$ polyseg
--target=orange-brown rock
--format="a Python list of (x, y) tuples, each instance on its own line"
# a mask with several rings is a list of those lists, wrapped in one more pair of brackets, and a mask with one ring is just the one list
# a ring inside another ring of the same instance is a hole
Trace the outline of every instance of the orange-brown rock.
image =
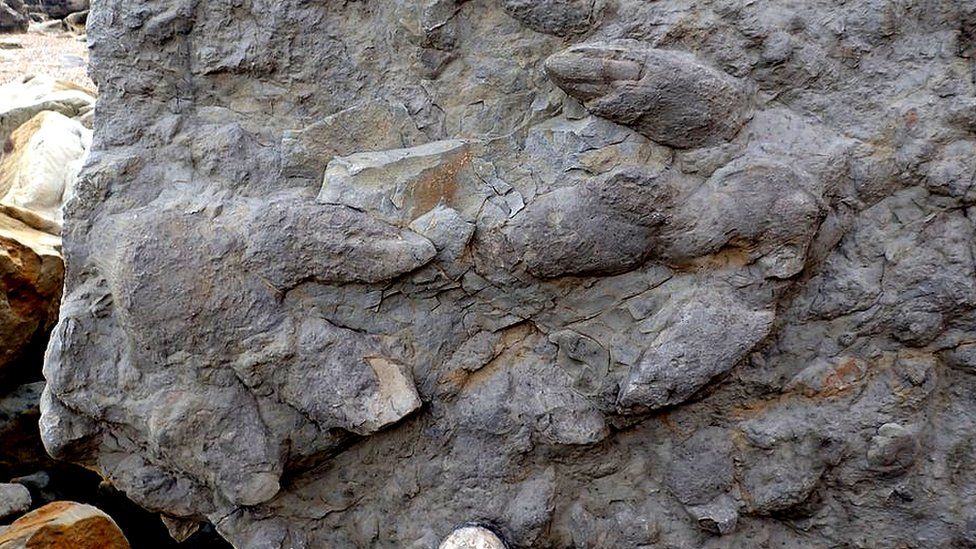
[(64, 269), (60, 252), (61, 242), (60, 237), (37, 230), (18, 220), (0, 213), (0, 338), (4, 343), (0, 350), (0, 383), (20, 375), (16, 370), (17, 361), (31, 351), (41, 352), (47, 334), (57, 319), (57, 308), (60, 300)]
[(23, 516), (0, 533), (0, 549), (129, 549), (130, 545), (121, 531), (111, 517), (92, 506), (71, 502), (54, 502)]

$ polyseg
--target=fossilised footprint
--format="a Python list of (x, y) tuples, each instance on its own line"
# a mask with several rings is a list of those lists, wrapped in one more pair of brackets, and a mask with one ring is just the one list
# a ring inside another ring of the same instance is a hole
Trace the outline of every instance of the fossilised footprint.
[(677, 148), (692, 148), (715, 144), (732, 138), (749, 118), (751, 113), (750, 98), (742, 82), (725, 73), (702, 64), (695, 56), (687, 53), (651, 48), (640, 42), (628, 39), (577, 45), (554, 55), (546, 61), (546, 70), (551, 79), (569, 95), (581, 101), (591, 113), (630, 127), (658, 143)]

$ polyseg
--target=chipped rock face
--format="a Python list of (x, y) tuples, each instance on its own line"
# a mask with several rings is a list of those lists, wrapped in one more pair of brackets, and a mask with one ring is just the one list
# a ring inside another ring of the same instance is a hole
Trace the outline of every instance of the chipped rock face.
[[(863, 0), (849, 2), (396, 0), (382, 10), (370, 2), (98, 1), (88, 16), (92, 69), (100, 94), (91, 155), (65, 211), (64, 248), (69, 266), (60, 317), (46, 356), (40, 427), (50, 453), (97, 469), (142, 506), (161, 514), (179, 536), (208, 520), (236, 547), (438, 547), (462, 524), (486, 525), (498, 542), (518, 547), (961, 546), (976, 538), (976, 480), (972, 441), (976, 415), (976, 284), (973, 243), (976, 13), (966, 2)], [(28, 121), (49, 90), (0, 114), (0, 130)], [(86, 109), (75, 91), (61, 90), (65, 117)]]

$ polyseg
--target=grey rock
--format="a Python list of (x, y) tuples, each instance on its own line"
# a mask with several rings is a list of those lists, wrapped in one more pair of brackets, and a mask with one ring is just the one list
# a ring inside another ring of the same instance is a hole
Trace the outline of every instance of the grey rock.
[(382, 150), (421, 144), (425, 141), (404, 107), (374, 102), (346, 109), (298, 130), (285, 131), (281, 139), (282, 175), (289, 177), (321, 178), (328, 164), (333, 158), (362, 152)]
[(750, 512), (761, 515), (768, 515), (790, 511), (794, 512), (811, 497), (821, 478), (825, 467), (820, 455), (813, 451), (809, 439), (798, 441), (784, 441), (768, 449), (764, 449), (746, 465), (746, 470), (742, 477), (742, 486), (745, 491)]
[[(351, 208), (327, 205), (323, 206), (298, 201), (281, 201), (273, 206), (256, 211), (248, 223), (247, 232), (253, 236), (248, 239), (243, 252), (242, 264), (265, 277), (276, 288), (286, 289), (308, 280), (330, 283), (363, 282), (373, 283), (391, 279), (424, 265), (435, 257), (437, 250), (430, 241), (411, 231), (401, 230)], [(307, 263), (276, 263), (271, 257), (282, 252), (282, 246), (296, 258), (315, 250)], [(293, 236), (282, 244), (277, 237), (278, 231), (285, 231)]]
[(709, 502), (730, 489), (733, 481), (734, 467), (732, 460), (732, 446), (727, 431), (717, 428), (706, 428), (697, 432), (688, 440), (682, 443), (676, 450), (672, 460), (667, 479), (670, 490), (678, 500), (687, 505), (701, 505)]
[(90, 6), (89, 0), (25, 0), (26, 5), (31, 12), (44, 14), (48, 17), (55, 19), (61, 19), (72, 13), (88, 10)]
[(456, 210), (439, 204), (433, 209), (412, 221), (409, 226), (411, 230), (431, 241), (437, 251), (436, 260), (448, 265), (459, 260), (463, 254), (475, 231), (475, 224), (464, 220)]
[(878, 428), (878, 432), (870, 441), (867, 453), (868, 462), (874, 468), (883, 472), (902, 472), (910, 467), (916, 459), (917, 443), (915, 435), (904, 427), (896, 423), (887, 423)]
[(943, 355), (943, 359), (948, 366), (969, 373), (976, 373), (976, 343), (963, 343), (945, 351)]
[(404, 226), (439, 205), (448, 205), (458, 210), (468, 219), (473, 219), (483, 202), (480, 198), (483, 183), (471, 170), (474, 154), (469, 144), (458, 139), (425, 144), (414, 148), (364, 153), (334, 159), (327, 168), (323, 185), (317, 200), (324, 204), (337, 204), (368, 212), (389, 223)]
[(523, 0), (503, 0), (502, 5), (507, 13), (530, 28), (538, 32), (560, 36), (565, 36), (584, 32), (594, 23), (600, 12), (601, 2), (593, 0), (545, 0), (541, 1)]
[(577, 45), (548, 59), (545, 67), (552, 80), (570, 95), (582, 101), (590, 112), (631, 127), (655, 141), (675, 148), (685, 148), (716, 144), (731, 139), (748, 119), (750, 99), (742, 84), (730, 76), (706, 65), (688, 53), (650, 48), (638, 41), (611, 41)]
[[(661, 229), (671, 215), (670, 204), (676, 194), (665, 177), (652, 177), (629, 171), (621, 171), (571, 187), (561, 188), (539, 197), (513, 220), (508, 229), (509, 238), (524, 262), (528, 272), (541, 278), (553, 278), (566, 275), (615, 274), (637, 268), (651, 257)], [(606, 246), (608, 241), (616, 245)]]
[(635, 407), (653, 409), (679, 404), (687, 400), (714, 378), (729, 371), (758, 343), (769, 334), (774, 316), (771, 311), (751, 309), (727, 292), (710, 290), (673, 296), (667, 306), (654, 317), (654, 322), (662, 328), (623, 383), (618, 397), (619, 405), (626, 409)]
[(31, 497), (29, 491), (23, 486), (19, 484), (0, 484), (0, 520), (5, 520), (13, 518), (20, 514), (29, 511), (31, 504)]
[(681, 210), (681, 216), (671, 229), (664, 253), (668, 257), (681, 260), (711, 254), (721, 251), (740, 251), (746, 261), (758, 263), (767, 277), (788, 278), (803, 270), (808, 249), (819, 226), (821, 207), (819, 198), (808, 190), (804, 175), (779, 162), (745, 157), (731, 162), (714, 173), (705, 184), (691, 195)]
[(74, 32), (78, 34), (85, 34), (86, 30), (86, 23), (89, 10), (85, 10), (71, 13), (64, 18), (65, 25)]
[(715, 534), (724, 535), (731, 534), (735, 529), (739, 519), (738, 508), (739, 504), (729, 496), (719, 496), (716, 500), (700, 505), (690, 506), (686, 509), (702, 530)]
[[(649, 2), (639, 0), (542, 2), (410, 0), (388, 2), (100, 1), (89, 12), (90, 73), (100, 89), (92, 150), (65, 211), (64, 246), (68, 268), (60, 316), (46, 355), (39, 430), (50, 453), (97, 469), (142, 506), (163, 514), (179, 537), (208, 520), (236, 547), (436, 547), (460, 526), (478, 525), (515, 547), (951, 547), (972, 540), (976, 480), (972, 430), (976, 417), (971, 354), (976, 311), (972, 174), (976, 92), (969, 63), (976, 50), (976, 13), (967, 2), (865, 0)], [(0, 118), (3, 136), (47, 107), (72, 118), (91, 116), (91, 97), (56, 109), (44, 92)]]

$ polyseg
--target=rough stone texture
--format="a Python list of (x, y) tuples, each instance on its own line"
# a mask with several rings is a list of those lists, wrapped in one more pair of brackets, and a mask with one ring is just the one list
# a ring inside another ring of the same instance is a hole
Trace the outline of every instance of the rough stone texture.
[[(78, 116), (93, 107), (94, 96), (74, 85), (48, 78), (35, 77), (0, 87), (0, 130), (4, 144), (0, 154), (0, 340), (0, 396), (20, 383), (38, 379), (42, 353), (55, 322), (62, 291), (64, 269), (61, 252), (62, 205), (71, 195), (92, 139), (91, 131), (65, 115)], [(20, 407), (19, 398), (15, 398), (14, 407)]]
[(30, 226), (19, 219), (0, 212), (0, 337), (4, 343), (0, 350), (0, 388), (5, 388), (12, 381), (19, 381), (37, 369), (35, 364), (31, 372), (22, 371), (28, 355), (38, 362), (47, 337), (57, 318), (64, 274), (64, 267), (60, 250), (61, 238)]
[(129, 549), (129, 543), (114, 521), (106, 514), (91, 506), (70, 502), (54, 502), (29, 513), (10, 525), (6, 530), (0, 531), (0, 549), (31, 549), (35, 548), (56, 549)]
[[(747, 120), (751, 100), (737, 81), (726, 73), (706, 66), (692, 54), (671, 50), (655, 49), (640, 41), (623, 40), (608, 42), (594, 42), (574, 46), (549, 58), (545, 67), (552, 80), (569, 94), (583, 102), (587, 109), (594, 114), (631, 127), (655, 141), (676, 148), (685, 148), (712, 145), (732, 138)], [(546, 9), (547, 2), (536, 2), (537, 9)]]
[(4, 521), (14, 516), (25, 512), (31, 507), (31, 498), (28, 489), (18, 484), (0, 484), (0, 521)]
[(461, 524), (482, 524), (516, 547), (964, 547), (976, 544), (974, 211), (976, 167), (976, 4), (954, 0), (577, 1), (425, 0), (374, 2), (100, 0), (88, 15), (93, 71), (100, 93), (92, 155), (65, 216), (66, 296), (46, 361), (41, 429), (51, 453), (96, 467), (140, 504), (166, 515), (172, 532), (188, 532), (207, 518), (237, 547), (436, 547)]

